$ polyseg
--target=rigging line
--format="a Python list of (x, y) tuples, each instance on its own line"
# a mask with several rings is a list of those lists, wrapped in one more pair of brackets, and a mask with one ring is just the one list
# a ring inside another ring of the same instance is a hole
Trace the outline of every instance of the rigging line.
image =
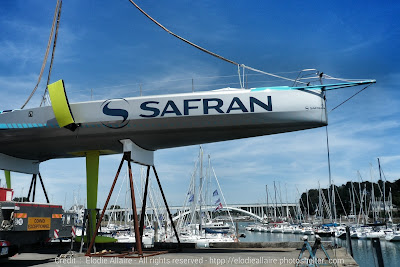
[[(295, 82), (297, 81), (294, 79), (292, 79), (281, 76), (266, 72), (250, 67), (243, 64), (241, 66), (244, 68), (246, 68), (253, 71), (257, 72), (274, 77), (290, 81)], [(297, 80), (298, 83), (307, 84), (306, 82), (302, 82)]]
[[(327, 79), (332, 80), (336, 80), (345, 82), (350, 83), (361, 83), (369, 80), (370, 81), (369, 79), (349, 79), (339, 78), (327, 75), (328, 74), (324, 74), (324, 78)], [(376, 81), (372, 82), (375, 83), (375, 82)]]
[(28, 103), (36, 91), (38, 87), (42, 77), (47, 60), (50, 48), (55, 26), (59, 7), (59, 0), (57, 0), (56, 8), (55, 11), (53, 19), (51, 31), (50, 33), (48, 42), (47, 47), (43, 61), (37, 83), (30, 95), (26, 101), (21, 107), (22, 110)]
[[(117, 88), (129, 86), (137, 86), (141, 84), (144, 86), (150, 84), (163, 84), (171, 82), (182, 81), (191, 81), (191, 79), (176, 79), (172, 80), (168, 80), (163, 82), (157, 81), (153, 82), (137, 83), (131, 83), (116, 85), (102, 87), (94, 88), (94, 90), (100, 90), (104, 89)], [(225, 76), (200, 76), (193, 79), (207, 79), (222, 78), (237, 77), (237, 75), (227, 75)], [(247, 81), (248, 84), (253, 83), (261, 82), (266, 83), (272, 83), (278, 81), (276, 80), (257, 80), (255, 81)], [(237, 82), (230, 82), (232, 83), (228, 83), (212, 84), (213, 85), (222, 85), (237, 84)], [(196, 86), (211, 86), (211, 84), (196, 84)], [(263, 75), (265, 74), (246, 74), (246, 76), (252, 76)], [(185, 85), (182, 85), (174, 88), (184, 88), (188, 87)], [(76, 92), (80, 92), (87, 91), (87, 89), (83, 89), (79, 90), (74, 91)], [(159, 89), (144, 89), (144, 91), (153, 90), (151, 91), (158, 90)], [(335, 89), (331, 89), (329, 90), (333, 90)], [(136, 92), (138, 91), (134, 91), (132, 92)]]
[[(132, 0), (129, 0), (138, 10), (152, 21), (157, 25), (170, 34), (183, 41), (201, 50), (202, 51), (211, 55), (227, 62), (238, 66), (238, 68), (241, 67), (249, 69), (258, 72), (271, 76), (291, 81), (295, 81), (295, 80), (284, 77), (270, 73), (265, 72), (246, 66), (243, 64), (238, 64), (238, 63), (231, 60), (225, 58), (219, 55), (197, 45), (172, 32), (165, 27), (149, 15), (142, 9)], [(241, 86), (243, 89), (244, 83), (243, 85), (241, 79), (240, 81)], [(307, 83), (297, 81), (300, 83), (307, 84)], [(238, 72), (240, 72), (240, 69), (238, 69)], [(239, 75), (239, 80), (240, 78), (240, 73)]]
[(362, 89), (361, 90), (354, 94), (350, 97), (335, 107), (328, 112), (329, 113), (336, 109), (351, 99), (355, 96), (363, 91), (368, 88), (371, 84), (370, 84), (366, 86)]
[(240, 66), (239, 65), (237, 66), (238, 70), (238, 76), (241, 89), (242, 88), (243, 88), (242, 80), (241, 77)]
[(47, 81), (45, 91), (43, 95), (40, 107), (46, 102), (46, 94), (48, 91), (48, 87), (51, 75), (52, 68), (56, 46), (58, 34), (59, 25), (60, 21), (61, 12), (62, 4), (62, 0), (60, 2), (60, 3), (58, 11), (57, 20), (56, 29), (53, 42), (53, 46), (51, 59), (49, 69)]
[(201, 50), (202, 51), (207, 53), (211, 55), (227, 62), (235, 65), (239, 65), (239, 64), (231, 60), (225, 58), (217, 54), (212, 52), (193, 43), (174, 33), (169, 30), (153, 18), (149, 15), (142, 9), (132, 0), (129, 0), (138, 10), (156, 24), (164, 30), (170, 34), (183, 41), (190, 45), (191, 45)]
[(323, 78), (329, 79), (333, 79), (342, 81), (346, 82), (350, 82), (350, 80), (348, 79), (334, 77), (326, 74), (324, 74), (325, 77)]
[(342, 207), (346, 217), (347, 217), (347, 213), (344, 206), (341, 198), (338, 190), (336, 186), (336, 192), (338, 196)]
[(342, 81), (347, 82), (360, 82), (368, 80), (369, 79), (348, 79), (335, 77), (325, 74), (324, 73), (324, 78), (326, 79), (330, 79)]

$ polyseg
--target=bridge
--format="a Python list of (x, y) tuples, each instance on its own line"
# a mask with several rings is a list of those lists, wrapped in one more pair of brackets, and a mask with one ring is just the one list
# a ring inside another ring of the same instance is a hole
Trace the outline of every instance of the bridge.
[[(277, 203), (279, 204), (272, 203), (267, 205), (266, 203), (251, 203), (249, 204), (228, 204), (221, 209), (221, 211), (232, 211), (236, 213), (242, 214), (244, 216), (248, 216), (260, 221), (266, 216), (268, 211), (268, 216), (271, 217), (275, 215), (279, 215), (286, 216), (289, 214), (289, 209), (292, 213), (295, 210), (299, 203)], [(106, 214), (113, 217), (112, 219), (116, 221), (119, 220), (124, 221), (126, 212), (128, 215), (128, 219), (130, 222), (132, 212), (131, 208), (122, 209), (121, 207), (117, 209), (107, 209)], [(174, 221), (178, 219), (182, 216), (188, 215), (191, 211), (191, 206), (178, 206), (172, 205), (168, 207), (173, 215), (173, 219)], [(158, 216), (164, 214), (164, 208), (162, 208), (157, 212), (151, 207), (146, 207), (146, 213), (153, 218)], [(216, 205), (211, 206), (202, 206), (202, 211), (212, 211), (216, 209)], [(195, 211), (199, 211), (198, 206)], [(142, 210), (139, 206), (138, 211)], [(277, 208), (276, 214), (274, 213)]]

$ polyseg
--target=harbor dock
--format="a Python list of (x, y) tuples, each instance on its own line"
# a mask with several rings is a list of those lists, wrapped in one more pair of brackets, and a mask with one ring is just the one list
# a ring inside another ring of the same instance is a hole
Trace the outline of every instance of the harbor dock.
[[(258, 242), (254, 243), (246, 242), (241, 243), (211, 244), (209, 248), (196, 248), (187, 246), (178, 252), (172, 252), (149, 257), (139, 258), (99, 257), (88, 257), (81, 253), (74, 252), (68, 254), (66, 248), (59, 248), (38, 250), (34, 253), (24, 253), (18, 254), (8, 260), (8, 265), (13, 266), (84, 266), (93, 265), (116, 266), (191, 266), (195, 265), (200, 266), (296, 266), (296, 263), (305, 264), (309, 255), (307, 250), (299, 260), (300, 250), (304, 242)], [(327, 266), (359, 266), (347, 252), (345, 248), (334, 248), (324, 241), (324, 246), (330, 257), (330, 263), (321, 250), (317, 251), (318, 264), (333, 264)], [(314, 242), (310, 242), (311, 247)]]

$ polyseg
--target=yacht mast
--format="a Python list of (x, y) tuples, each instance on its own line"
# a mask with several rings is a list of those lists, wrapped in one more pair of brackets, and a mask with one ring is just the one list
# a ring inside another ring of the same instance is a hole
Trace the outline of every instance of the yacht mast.
[[(353, 204), (352, 202), (353, 208), (353, 214), (355, 215), (354, 222), (357, 216), (356, 203), (356, 201), (354, 191), (353, 181), (352, 183), (351, 181), (351, 188), (353, 189), (351, 189)], [(357, 220), (358, 222), (358, 219)]]
[[(290, 214), (289, 210), (290, 212), (289, 208), (287, 194), (287, 185), (285, 182), (285, 187), (286, 201), (286, 212), (288, 220), (289, 220), (289, 217), (292, 217), (288, 215)], [(293, 224), (293, 221), (292, 222)]]
[(202, 232), (202, 197), (203, 179), (203, 151), (201, 145), (200, 147), (200, 174), (199, 197), (199, 206), (200, 204), (199, 211), (199, 226), (200, 236)]
[(267, 205), (266, 210), (266, 217), (268, 223), (269, 210), (269, 206), (268, 191), (268, 187), (266, 184), (266, 201)]
[(307, 203), (307, 221), (309, 221), (310, 214), (309, 211), (309, 190), (306, 191)]
[(318, 207), (318, 213), (322, 220), (322, 224), (324, 219), (323, 214), (322, 203), (321, 190), (319, 180), (318, 182), (318, 193), (319, 197), (318, 198), (319, 201), (318, 204), (319, 202)]
[(371, 183), (371, 200), (370, 200), (372, 208), (372, 213), (373, 221), (376, 221), (377, 219), (376, 212), (377, 214), (377, 202), (375, 197), (374, 188), (373, 178), (372, 169), (372, 165), (370, 165), (370, 169)]
[(276, 189), (275, 182), (274, 180), (274, 184), (275, 198), (275, 209), (274, 213), (275, 221), (277, 221), (277, 202)]
[(379, 173), (381, 182), (383, 183), (383, 218), (385, 223), (386, 221), (386, 209), (385, 205), (386, 207), (385, 194), (385, 183), (382, 179), (382, 174), (380, 162), (380, 159), (378, 158)]

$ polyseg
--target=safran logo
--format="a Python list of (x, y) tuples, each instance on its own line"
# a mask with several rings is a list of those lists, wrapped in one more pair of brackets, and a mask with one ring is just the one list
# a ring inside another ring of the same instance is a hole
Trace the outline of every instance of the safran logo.
[(103, 102), (101, 106), (103, 114), (110, 116), (117, 117), (121, 117), (121, 121), (117, 121), (113, 119), (110, 119), (110, 121), (104, 122), (102, 122), (103, 125), (109, 128), (115, 129), (119, 129), (125, 127), (129, 122), (128, 118), (129, 102), (123, 98), (118, 98), (120, 99), (110, 99)]

